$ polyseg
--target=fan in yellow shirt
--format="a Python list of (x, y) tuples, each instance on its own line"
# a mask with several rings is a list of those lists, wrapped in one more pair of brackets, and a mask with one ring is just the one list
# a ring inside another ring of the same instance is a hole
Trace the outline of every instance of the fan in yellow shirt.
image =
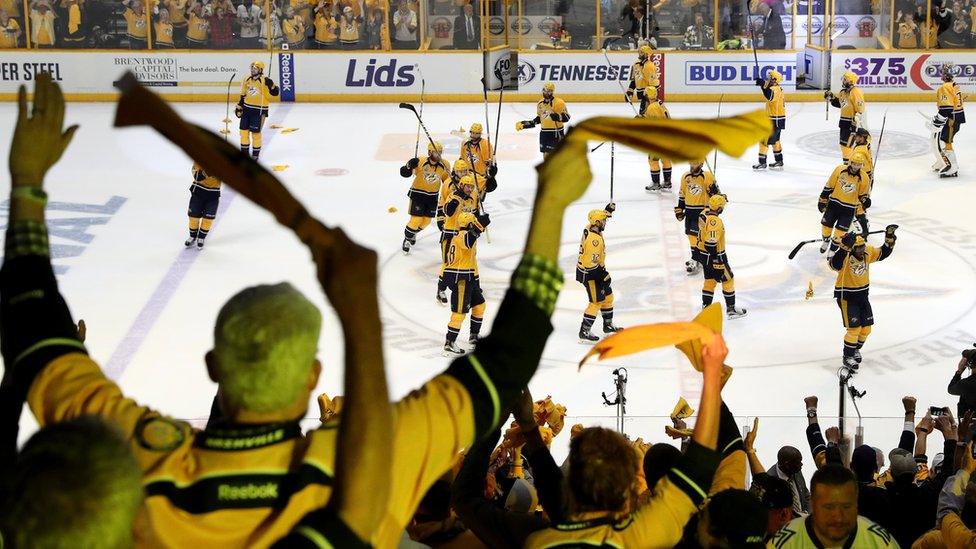
[(147, 35), (148, 31), (144, 0), (123, 0), (122, 5), (126, 7), (123, 16), (126, 22), (126, 34), (129, 45), (129, 49), (146, 49), (147, 45)]
[(314, 40), (316, 49), (335, 49), (338, 45), (338, 23), (333, 12), (333, 4), (325, 2), (327, 0), (320, 0), (314, 10), (314, 25), (315, 31)]
[(19, 42), (22, 32), (19, 23), (14, 19), (8, 16), (6, 11), (0, 9), (0, 49), (13, 49), (19, 47)]
[(156, 48), (172, 48), (175, 46), (174, 41), (174, 26), (171, 21), (169, 11), (164, 8), (159, 10), (159, 13), (154, 23), (153, 46)]
[(306, 28), (304, 18), (297, 12), (293, 6), (289, 5), (285, 10), (285, 16), (282, 22), (282, 30), (286, 40), (289, 49), (303, 49), (305, 42), (305, 32)]

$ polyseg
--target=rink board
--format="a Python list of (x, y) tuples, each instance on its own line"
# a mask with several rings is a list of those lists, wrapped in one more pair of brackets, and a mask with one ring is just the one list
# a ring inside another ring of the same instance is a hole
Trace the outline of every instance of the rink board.
[[(481, 100), (482, 56), (474, 52), (385, 53), (381, 52), (345, 53), (300, 51), (278, 53), (269, 74), (282, 85), (282, 101), (319, 102), (386, 102), (419, 100), (423, 86), (427, 101), (448, 102)], [(99, 101), (115, 99), (114, 83), (126, 69), (134, 72), (138, 79), (172, 101), (223, 101), (228, 96), (228, 82), (234, 77), (230, 96), (234, 96), (250, 62), (267, 54), (252, 52), (171, 52), (92, 51), (17, 51), (0, 53), (0, 100), (14, 100), (18, 85), (30, 83), (39, 71), (50, 71), (73, 101)], [(822, 101), (819, 92), (796, 92), (797, 63), (808, 63), (801, 52), (763, 52), (756, 66), (751, 52), (667, 52), (655, 52), (652, 59), (660, 71), (662, 95), (671, 101), (756, 101), (755, 78), (775, 69), (784, 75), (784, 88), (790, 101)], [(976, 52), (937, 53), (864, 50), (843, 50), (831, 53), (831, 81), (837, 82), (844, 71), (855, 71), (869, 100), (929, 100), (938, 85), (941, 62), (953, 61), (962, 85), (972, 84), (976, 76)], [(634, 52), (526, 52), (519, 53), (518, 73), (521, 91), (505, 95), (510, 101), (536, 101), (543, 83), (554, 82), (560, 95), (573, 101), (617, 101), (629, 81)]]

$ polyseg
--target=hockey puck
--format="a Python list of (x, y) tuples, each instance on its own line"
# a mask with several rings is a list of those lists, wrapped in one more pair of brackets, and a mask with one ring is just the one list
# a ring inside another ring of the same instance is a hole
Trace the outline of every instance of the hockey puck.
[(348, 170), (339, 168), (327, 168), (325, 169), (320, 169), (315, 172), (315, 174), (320, 176), (327, 177), (331, 177), (340, 176), (348, 174)]

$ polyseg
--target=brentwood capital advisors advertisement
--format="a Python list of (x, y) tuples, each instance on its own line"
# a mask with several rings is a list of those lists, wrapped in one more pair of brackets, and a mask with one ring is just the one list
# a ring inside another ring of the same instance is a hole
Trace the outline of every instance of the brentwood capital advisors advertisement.
[(943, 64), (950, 63), (957, 83), (964, 87), (976, 85), (976, 54), (969, 52), (923, 53), (901, 52), (861, 52), (853, 53), (833, 52), (831, 60), (832, 83), (839, 83), (842, 74), (849, 71), (858, 76), (858, 86), (868, 91), (899, 94), (906, 93), (934, 92), (941, 84), (941, 72)]

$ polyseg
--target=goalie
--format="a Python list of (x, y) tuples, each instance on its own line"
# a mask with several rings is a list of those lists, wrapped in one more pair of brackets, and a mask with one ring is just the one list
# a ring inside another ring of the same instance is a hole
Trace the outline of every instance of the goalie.
[(937, 171), (942, 178), (956, 177), (958, 173), (958, 163), (953, 146), (954, 137), (959, 131), (961, 126), (965, 121), (962, 93), (954, 81), (952, 64), (944, 64), (941, 70), (943, 83), (937, 92), (937, 104), (938, 112), (928, 125), (931, 132), (932, 148), (937, 160), (932, 167), (933, 171)]

